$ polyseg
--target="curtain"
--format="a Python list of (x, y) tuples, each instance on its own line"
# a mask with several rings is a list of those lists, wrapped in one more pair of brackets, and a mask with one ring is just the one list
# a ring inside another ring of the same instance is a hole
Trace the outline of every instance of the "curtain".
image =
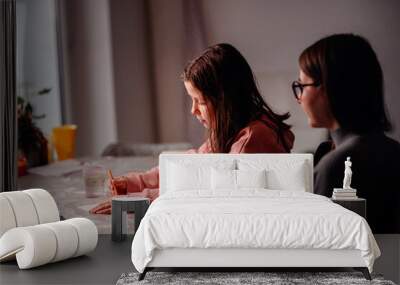
[[(200, 55), (208, 46), (206, 34), (206, 28), (204, 19), (202, 3), (197, 0), (183, 0), (183, 14), (184, 28), (183, 46), (185, 53), (185, 63)], [(185, 102), (186, 124), (187, 140), (195, 146), (198, 146), (204, 142), (204, 127), (191, 115), (189, 111), (191, 107), (191, 100), (188, 96), (184, 96)]]
[(16, 59), (15, 55), (16, 41), (16, 9), (15, 0), (1, 0), (0, 23), (0, 111), (0, 146), (1, 150), (0, 165), (0, 192), (17, 190), (17, 130), (16, 107)]

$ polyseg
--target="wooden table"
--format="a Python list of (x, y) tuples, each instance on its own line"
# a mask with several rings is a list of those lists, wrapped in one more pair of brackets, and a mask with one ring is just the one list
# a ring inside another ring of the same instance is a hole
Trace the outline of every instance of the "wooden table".
[[(42, 188), (50, 192), (57, 203), (60, 213), (64, 218), (85, 217), (93, 221), (96, 225), (100, 234), (111, 234), (111, 215), (98, 215), (90, 214), (89, 210), (99, 203), (111, 198), (106, 184), (104, 188), (105, 190), (103, 195), (93, 198), (86, 197), (82, 175), (82, 170), (84, 162), (95, 162), (102, 165), (107, 169), (111, 169), (116, 177), (131, 171), (144, 171), (158, 165), (158, 156), (134, 156), (132, 157), (117, 157), (87, 158), (76, 159), (82, 165), (81, 169), (68, 174), (52, 176), (47, 176), (35, 174), (31, 174), (18, 178), (18, 190), (33, 188)], [(128, 233), (133, 233), (133, 214), (128, 215), (129, 221)], [(57, 167), (51, 164), (45, 167), (42, 172), (49, 173)]]

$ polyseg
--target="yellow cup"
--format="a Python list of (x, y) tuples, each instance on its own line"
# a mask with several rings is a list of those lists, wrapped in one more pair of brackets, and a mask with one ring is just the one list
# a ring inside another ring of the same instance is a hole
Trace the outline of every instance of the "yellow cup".
[(58, 160), (63, 160), (73, 158), (75, 157), (75, 145), (76, 133), (77, 125), (63, 125), (59, 127), (53, 128), (52, 135), (52, 142), (57, 154)]

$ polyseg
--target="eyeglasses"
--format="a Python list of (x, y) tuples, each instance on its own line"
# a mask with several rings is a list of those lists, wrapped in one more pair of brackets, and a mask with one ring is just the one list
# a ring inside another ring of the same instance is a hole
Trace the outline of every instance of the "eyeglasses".
[(296, 100), (300, 100), (302, 94), (304, 89), (304, 87), (311, 86), (318, 87), (320, 84), (316, 82), (307, 84), (301, 84), (301, 83), (297, 81), (293, 81), (292, 84), (292, 88), (294, 95), (296, 99)]

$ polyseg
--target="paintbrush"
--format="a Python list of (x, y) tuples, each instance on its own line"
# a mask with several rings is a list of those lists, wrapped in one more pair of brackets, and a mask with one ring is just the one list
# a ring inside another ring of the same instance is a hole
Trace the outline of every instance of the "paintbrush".
[(113, 195), (117, 195), (117, 191), (115, 187), (114, 182), (113, 183), (114, 178), (110, 169), (107, 171), (110, 182), (112, 186), (112, 193)]

